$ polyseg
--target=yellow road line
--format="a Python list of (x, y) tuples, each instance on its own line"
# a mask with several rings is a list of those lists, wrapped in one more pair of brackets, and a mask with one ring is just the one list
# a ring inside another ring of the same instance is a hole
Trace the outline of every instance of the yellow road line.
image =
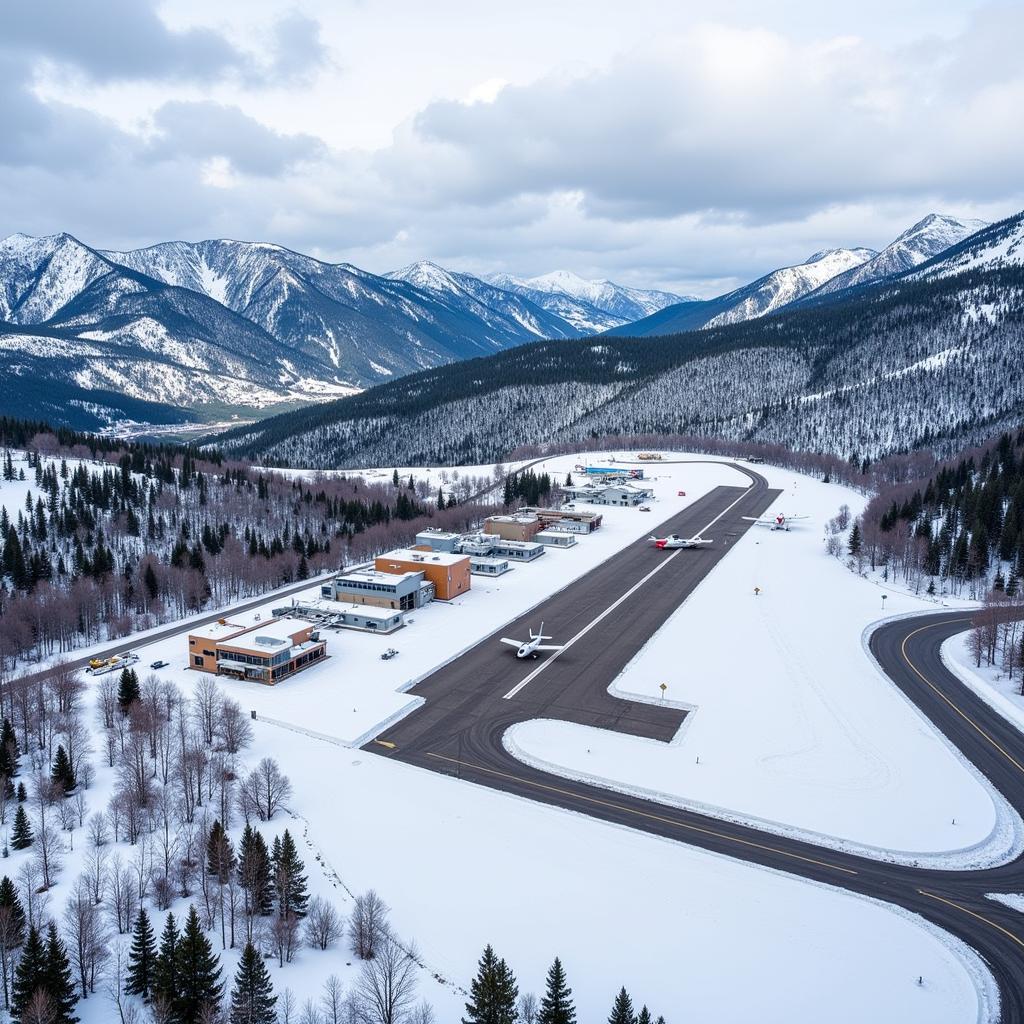
[(710, 829), (635, 809), (625, 805), (577, 793), (554, 786), (537, 782), (497, 770), (491, 769), (429, 751), (427, 756), (491, 775), (503, 778), (544, 791), (585, 801), (591, 804), (627, 813), (636, 817), (671, 825), (678, 828), (724, 840), (850, 875), (857, 875), (858, 871), (748, 840), (735, 837)]
[(970, 725), (991, 745), (997, 750), (1024, 774), (1024, 766), (1015, 758), (952, 700), (924, 675), (911, 660), (907, 654), (906, 649), (908, 641), (920, 632), (953, 622), (968, 622), (972, 620), (968, 617), (961, 619), (932, 623), (915, 629), (905, 637), (901, 645), (901, 655), (907, 664), (921, 680), (941, 698), (965, 721)]
[(974, 918), (987, 924), (1005, 935), (1018, 945), (1024, 948), (1024, 941), (1011, 931), (988, 918), (965, 907), (953, 901), (919, 888), (917, 893), (952, 907)]

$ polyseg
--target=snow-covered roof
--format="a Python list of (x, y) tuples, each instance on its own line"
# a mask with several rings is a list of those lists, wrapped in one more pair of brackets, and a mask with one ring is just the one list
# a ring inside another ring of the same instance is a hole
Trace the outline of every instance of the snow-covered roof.
[(466, 561), (468, 556), (459, 554), (441, 552), (423, 551), (412, 549), (397, 549), (378, 556), (376, 562), (387, 564), (390, 559), (396, 562), (413, 562), (427, 564), (455, 565)]

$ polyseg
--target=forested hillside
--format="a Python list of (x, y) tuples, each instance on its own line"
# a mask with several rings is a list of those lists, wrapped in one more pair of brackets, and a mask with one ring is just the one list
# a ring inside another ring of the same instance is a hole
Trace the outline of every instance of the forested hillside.
[[(366, 484), (361, 478), (293, 479), (184, 449), (104, 442), (63, 431), (60, 436), (43, 432), (29, 435), (30, 426), (0, 420), (0, 677), (20, 658), (63, 651), (181, 617), (210, 605), (219, 606), (356, 561), (410, 540), (426, 524), (464, 530), (484, 509), (469, 499), (475, 483), (464, 477), (460, 505), (450, 490), (444, 502), (411, 476), (395, 482)], [(27, 444), (27, 453), (3, 445)]]
[(792, 448), (871, 458), (928, 444), (950, 452), (1017, 421), (1024, 406), (1024, 331), (1024, 269), (1011, 264), (935, 279), (883, 283), (831, 303), (748, 322), (656, 339), (602, 338), (534, 344), (492, 357), (427, 371), (338, 402), (274, 418), (217, 438), (226, 450), (282, 463), (323, 466), (488, 462), (522, 445), (574, 441), (605, 434), (673, 433), (780, 444)]

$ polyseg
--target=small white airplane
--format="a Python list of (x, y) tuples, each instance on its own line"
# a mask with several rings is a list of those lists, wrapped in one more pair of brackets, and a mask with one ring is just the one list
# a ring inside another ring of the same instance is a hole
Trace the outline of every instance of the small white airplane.
[(541, 641), (553, 639), (553, 637), (543, 634), (543, 621), (539, 631), (536, 635), (530, 629), (528, 642), (502, 636), (500, 642), (517, 648), (515, 657), (522, 659), (529, 657), (537, 658), (537, 651), (556, 651), (562, 649), (562, 645), (545, 645)]
[(655, 547), (661, 550), (685, 548), (694, 548), (707, 545), (711, 545), (715, 542), (711, 539), (705, 539), (697, 535), (690, 538), (684, 538), (671, 534), (663, 538), (650, 537), (649, 540), (653, 542)]
[(758, 525), (766, 526), (773, 530), (790, 530), (790, 524), (809, 520), (811, 517), (807, 515), (792, 515), (779, 513), (773, 516), (759, 517), (752, 517), (744, 516), (743, 519)]

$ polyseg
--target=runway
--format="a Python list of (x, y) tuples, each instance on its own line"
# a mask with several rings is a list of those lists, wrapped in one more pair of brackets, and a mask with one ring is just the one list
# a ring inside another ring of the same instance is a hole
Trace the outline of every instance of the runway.
[[(987, 892), (1024, 893), (1024, 863), (1020, 859), (1002, 867), (979, 871), (939, 870), (890, 864), (552, 775), (524, 764), (507, 753), (501, 739), (510, 725), (538, 718), (558, 719), (667, 742), (675, 735), (686, 713), (674, 707), (614, 698), (607, 689), (623, 668), (751, 525), (741, 517), (761, 515), (777, 496), (762, 477), (743, 468), (753, 481), (748, 489), (720, 487), (652, 531), (690, 536), (714, 522), (706, 534), (717, 542), (709, 548), (659, 551), (646, 541), (636, 542), (422, 681), (411, 691), (424, 697), (424, 705), (363, 748), (374, 753), (502, 791), (865, 895), (911, 910), (967, 942), (986, 960), (1000, 988), (1002, 1022), (1024, 1022), (1024, 933), (1018, 912), (984, 897)], [(887, 675), (1020, 812), (1024, 813), (1024, 745), (1021, 735), (944, 667), (937, 651), (946, 638), (966, 628), (964, 612), (897, 620), (875, 631), (870, 646)], [(523, 638), (543, 622), (558, 644), (582, 634), (567, 650), (532, 661), (500, 656), (496, 641), (502, 635)]]

